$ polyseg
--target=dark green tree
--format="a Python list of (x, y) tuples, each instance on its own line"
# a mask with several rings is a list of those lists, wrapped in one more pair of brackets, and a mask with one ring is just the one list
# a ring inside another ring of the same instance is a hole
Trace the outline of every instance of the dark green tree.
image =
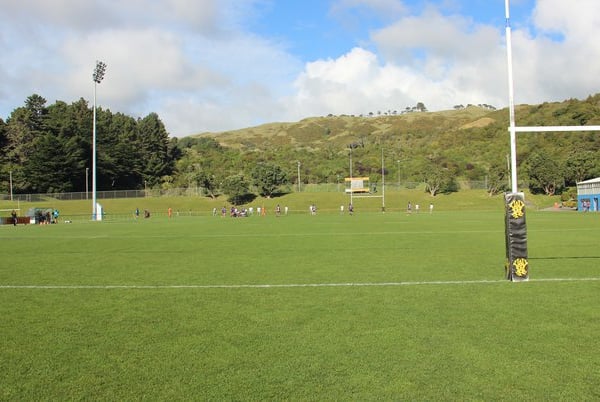
[(69, 157), (68, 144), (51, 133), (47, 133), (34, 139), (32, 146), (37, 150), (31, 156), (27, 164), (24, 168), (24, 172), (30, 183), (31, 190), (38, 193), (55, 192), (68, 192), (73, 190), (73, 186), (69, 178), (74, 172), (72, 162), (77, 161)]
[(487, 179), (487, 191), (490, 196), (492, 196), (508, 190), (508, 180), (509, 172), (505, 161), (496, 161), (491, 164), (488, 170)]
[(211, 173), (206, 172), (201, 174), (199, 178), (199, 183), (206, 195), (210, 196), (213, 199), (217, 197), (219, 193), (219, 185), (218, 180), (216, 175)]
[[(0, 181), (0, 192), (8, 192), (10, 179), (6, 180), (5, 178), (10, 176), (10, 170), (8, 169), (8, 165), (6, 161), (6, 156), (4, 152), (0, 152), (0, 174), (2, 178)], [(8, 142), (7, 135), (7, 131), (6, 124), (2, 118), (0, 118), (0, 150), (6, 150)]]
[(13, 181), (13, 190), (16, 192), (22, 192), (31, 189), (31, 184), (24, 171), (24, 167), (28, 162), (30, 157), (34, 152), (33, 141), (45, 133), (45, 119), (47, 112), (45, 105), (46, 100), (37, 94), (34, 94), (27, 98), (24, 107), (20, 107), (14, 110), (7, 120), (6, 134), (7, 142), (5, 152), (8, 169), (12, 171)]
[(214, 199), (218, 196), (219, 184), (217, 176), (209, 171), (203, 170), (200, 166), (196, 164), (190, 168), (188, 176), (189, 181), (196, 183), (197, 186), (202, 187), (204, 193)]
[(85, 159), (86, 153), (82, 141), (83, 136), (76, 124), (76, 120), (71, 112), (71, 107), (62, 101), (58, 101), (48, 107), (45, 122), (46, 132), (35, 138), (31, 144), (35, 151), (31, 155), (25, 169), (33, 190), (37, 192), (62, 192), (83, 190), (85, 174)]
[(449, 164), (441, 155), (435, 154), (421, 160), (419, 167), (422, 179), (425, 184), (425, 191), (430, 193), (431, 196), (435, 196), (439, 193), (448, 193), (458, 191), (458, 186), (455, 179), (455, 173), (453, 170), (453, 165)]
[(168, 148), (168, 156), (169, 160), (173, 162), (173, 167), (174, 169), (175, 162), (181, 158), (183, 154), (181, 149), (178, 145), (178, 141), (179, 141), (177, 137), (174, 137), (169, 139)]
[(566, 181), (568, 185), (574, 185), (578, 182), (592, 178), (599, 174), (599, 168), (597, 155), (599, 153), (588, 150), (583, 150), (570, 153), (565, 162), (565, 167)]
[[(72, 160), (71, 163), (73, 170), (71, 173), (72, 191), (85, 191), (86, 187), (85, 180), (88, 175), (85, 174), (86, 168), (91, 169), (92, 165), (91, 157), (92, 153), (91, 140), (92, 142), (92, 131), (93, 115), (88, 103), (85, 99), (81, 98), (69, 105), (64, 112), (65, 128), (57, 134), (65, 140), (69, 150), (69, 154)], [(55, 112), (50, 113), (55, 115)]]
[(440, 193), (450, 193), (458, 191), (458, 184), (455, 179), (453, 174), (449, 170), (445, 168), (434, 168), (427, 173), (426, 173), (424, 177), (425, 187), (425, 191), (429, 192), (431, 196), (435, 196)]
[[(7, 135), (7, 131), (6, 124), (2, 118), (0, 118), (0, 149), (4, 149), (8, 142)], [(0, 162), (4, 156), (4, 155), (0, 153)]]
[(96, 176), (97, 190), (104, 191), (118, 189), (115, 185), (119, 185), (118, 168), (117, 161), (115, 157), (114, 152), (119, 143), (119, 133), (111, 129), (113, 122), (113, 115), (111, 111), (98, 107), (96, 111)]
[(531, 154), (527, 159), (525, 169), (529, 177), (529, 189), (534, 193), (539, 193), (543, 192), (547, 195), (553, 195), (559, 191), (564, 187), (564, 178), (563, 171), (558, 161), (550, 156), (546, 151), (539, 149)]
[(251, 173), (253, 184), (258, 187), (260, 195), (269, 198), (283, 185), (289, 183), (287, 175), (279, 166), (271, 163), (263, 162), (255, 165), (255, 166)]
[(224, 193), (228, 195), (228, 201), (235, 205), (240, 205), (247, 201), (250, 197), (249, 184), (242, 174), (238, 174), (236, 175), (229, 176), (223, 181), (221, 189)]
[(138, 121), (138, 131), (140, 140), (141, 152), (140, 156), (143, 162), (142, 171), (143, 178), (151, 185), (157, 184), (163, 176), (171, 175), (173, 173), (174, 163), (169, 156), (169, 143), (168, 134), (162, 122), (156, 113), (150, 113), (148, 116)]
[(135, 119), (121, 113), (117, 113), (112, 116), (110, 124), (110, 133), (116, 133), (113, 145), (105, 151), (106, 155), (110, 157), (113, 176), (112, 188), (119, 189), (141, 189), (144, 185), (142, 171), (143, 165), (143, 161), (140, 149), (140, 140), (137, 128), (137, 123)]

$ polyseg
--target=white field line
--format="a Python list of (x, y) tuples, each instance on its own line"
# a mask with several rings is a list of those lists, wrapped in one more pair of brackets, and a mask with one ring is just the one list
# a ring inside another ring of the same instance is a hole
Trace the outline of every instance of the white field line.
[[(368, 232), (341, 232), (319, 233), (238, 233), (216, 234), (198, 233), (189, 235), (185, 235), (185, 239), (239, 238), (274, 238), (293, 237), (297, 238), (308, 237), (345, 237), (368, 236), (410, 235), (450, 235), (454, 236), (462, 234), (504, 234), (504, 228), (499, 229), (481, 230), (460, 230), (444, 231), (422, 230), (400, 230)], [(78, 235), (60, 234), (56, 235), (53, 233), (48, 235), (55, 239), (84, 239), (89, 240), (112, 239), (146, 239), (150, 238), (157, 239), (178, 239), (184, 236), (166, 235), (128, 235), (124, 236), (118, 235)], [(537, 232), (582, 232), (597, 231), (597, 228), (562, 228), (556, 229), (535, 230)], [(28, 237), (17, 238), (13, 237), (5, 240), (24, 240), (29, 241), (32, 239)], [(0, 225), (0, 227), (5, 226), (9, 225)]]
[[(274, 288), (308, 288), (331, 287), (380, 287), (403, 286), (432, 285), (455, 285), (488, 284), (507, 283), (508, 281), (504, 279), (499, 280), (429, 281), (385, 282), (377, 283), (338, 283), (304, 284), (260, 284), (216, 285), (0, 285), (0, 289), (63, 289), (67, 290), (71, 289), (75, 290), (84, 289), (251, 289)], [(588, 278), (552, 278), (530, 279), (525, 282), (585, 282), (600, 281), (600, 277), (590, 277)]]

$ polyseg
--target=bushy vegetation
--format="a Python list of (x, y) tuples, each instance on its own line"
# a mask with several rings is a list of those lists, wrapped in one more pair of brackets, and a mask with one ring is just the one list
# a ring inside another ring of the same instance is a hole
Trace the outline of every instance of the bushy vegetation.
[[(213, 198), (225, 192), (232, 200), (244, 200), (256, 190), (256, 195), (269, 196), (291, 190), (297, 182), (299, 161), (301, 183), (338, 183), (348, 176), (350, 152), (354, 176), (369, 176), (374, 184), (381, 181), (384, 175), (387, 182), (422, 182), (431, 195), (458, 191), (457, 180), (484, 180), (491, 195), (507, 190), (509, 176), (507, 162), (509, 152), (508, 111), (480, 106), (469, 106), (449, 111), (365, 116), (330, 116), (305, 119), (294, 123), (273, 123), (241, 130), (221, 133), (210, 133), (182, 138), (170, 138), (158, 115), (153, 113), (140, 120), (108, 110), (98, 109), (97, 180), (98, 190), (187, 187), (201, 187), (206, 195)], [(15, 109), (6, 122), (0, 121), (0, 143), (3, 151), (0, 157), (0, 192), (8, 192), (10, 171), (15, 193), (85, 191), (86, 170), (91, 168), (92, 111), (84, 99), (69, 105), (59, 101), (49, 106), (40, 95), (31, 95), (23, 106)], [(600, 175), (600, 138), (596, 132), (519, 134), (517, 147), (520, 188), (527, 188), (534, 193), (559, 194), (579, 181)], [(600, 94), (585, 99), (516, 107), (517, 125), (600, 125)]]

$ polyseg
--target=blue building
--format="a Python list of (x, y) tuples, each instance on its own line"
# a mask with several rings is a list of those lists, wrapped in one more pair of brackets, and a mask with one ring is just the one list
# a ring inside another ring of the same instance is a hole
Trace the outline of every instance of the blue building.
[(600, 177), (577, 183), (577, 190), (578, 210), (583, 212), (592, 211), (599, 211), (600, 205)]

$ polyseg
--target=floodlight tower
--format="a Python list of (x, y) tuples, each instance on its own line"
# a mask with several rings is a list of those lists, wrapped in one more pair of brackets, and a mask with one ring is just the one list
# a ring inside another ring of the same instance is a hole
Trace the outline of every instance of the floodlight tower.
[(92, 220), (97, 220), (96, 186), (96, 169), (97, 171), (96, 164), (96, 88), (98, 83), (99, 85), (104, 77), (106, 66), (104, 62), (100, 61), (96, 61), (96, 65), (93, 73), (94, 91), (93, 118), (93, 122), (92, 157), (92, 201), (93, 205), (92, 210)]

